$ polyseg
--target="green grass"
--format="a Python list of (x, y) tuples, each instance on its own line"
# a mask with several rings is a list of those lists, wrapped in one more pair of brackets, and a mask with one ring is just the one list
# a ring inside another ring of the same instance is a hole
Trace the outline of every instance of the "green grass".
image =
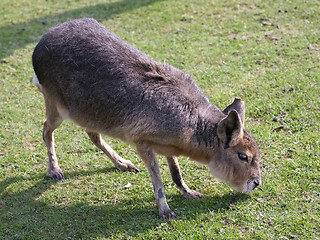
[[(46, 1), (42, 0), (2, 0), (0, 4), (0, 152), (0, 239), (217, 239), (320, 239), (320, 145), (319, 141), (320, 131), (320, 6), (318, 1), (200, 1), (182, 0), (173, 1), (157, 0), (117, 1), (87, 0)], [(184, 177), (189, 187), (205, 194), (204, 198), (197, 200), (185, 200), (171, 182), (169, 171), (164, 159), (160, 158), (162, 176), (169, 205), (179, 217), (171, 225), (158, 217), (158, 210), (155, 206), (149, 174), (139, 159), (133, 147), (113, 139), (106, 138), (115, 150), (143, 171), (137, 174), (117, 171), (112, 164), (90, 141), (82, 129), (67, 121), (56, 132), (56, 149), (60, 164), (66, 176), (66, 182), (54, 182), (46, 177), (47, 157), (41, 134), (44, 118), (44, 104), (42, 96), (30, 82), (33, 72), (31, 62), (32, 51), (42, 35), (51, 27), (67, 20), (84, 16), (93, 17), (128, 42), (144, 51), (155, 59), (167, 62), (191, 74), (209, 99), (222, 108), (238, 96), (246, 102), (247, 127), (254, 135), (260, 147), (262, 158), (263, 185), (249, 195), (237, 193), (224, 183), (220, 183), (212, 177), (206, 167), (181, 158), (181, 165)], [(127, 190), (123, 187), (129, 182), (133, 186)]]

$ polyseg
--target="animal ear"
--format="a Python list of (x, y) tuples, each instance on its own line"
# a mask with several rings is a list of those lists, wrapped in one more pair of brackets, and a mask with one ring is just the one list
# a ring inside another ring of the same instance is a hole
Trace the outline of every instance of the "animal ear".
[(233, 102), (223, 110), (223, 113), (226, 115), (228, 115), (230, 111), (235, 110), (237, 111), (239, 115), (243, 125), (244, 125), (245, 119), (245, 105), (244, 101), (241, 100), (241, 98), (235, 98)]
[(231, 146), (231, 147), (237, 145), (242, 138), (243, 136), (243, 125), (239, 115), (237, 111), (233, 110), (231, 110), (226, 117), (221, 120), (218, 124), (217, 129), (217, 133), (218, 137), (224, 145), (225, 149)]

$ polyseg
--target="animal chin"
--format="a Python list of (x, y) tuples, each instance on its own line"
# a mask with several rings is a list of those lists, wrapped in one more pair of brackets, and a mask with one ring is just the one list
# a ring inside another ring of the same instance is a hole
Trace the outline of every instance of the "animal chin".
[(247, 185), (247, 189), (246, 192), (249, 193), (255, 188), (250, 185)]
[(248, 191), (247, 185), (240, 184), (242, 185), (238, 184), (230, 184), (233, 188), (240, 192), (245, 193), (243, 192), (248, 192), (247, 189)]
[(243, 193), (247, 192), (248, 193), (250, 192), (260, 184), (261, 180), (257, 178), (253, 178), (244, 183), (245, 182), (232, 182), (232, 181), (228, 179), (228, 174), (226, 174), (226, 172), (220, 169), (214, 165), (216, 163), (212, 162), (209, 164), (209, 168), (211, 172), (215, 177), (228, 184), (236, 190)]

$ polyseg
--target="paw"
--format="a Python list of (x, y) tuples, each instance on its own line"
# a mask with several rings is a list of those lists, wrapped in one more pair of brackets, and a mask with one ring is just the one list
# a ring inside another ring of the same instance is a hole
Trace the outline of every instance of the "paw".
[(204, 197), (204, 195), (194, 190), (187, 190), (189, 191), (184, 191), (183, 193), (183, 197), (187, 199), (198, 199)]
[(47, 176), (52, 178), (53, 180), (58, 181), (64, 181), (65, 179), (64, 175), (61, 170), (62, 169), (51, 169), (53, 170), (48, 170), (47, 175)]
[(160, 218), (168, 219), (172, 219), (176, 218), (176, 214), (171, 210), (170, 209), (162, 210), (159, 209), (159, 214)]
[(121, 163), (120, 163), (116, 166), (119, 170), (130, 171), (139, 172), (139, 169), (132, 164), (131, 161), (127, 160), (122, 160)]

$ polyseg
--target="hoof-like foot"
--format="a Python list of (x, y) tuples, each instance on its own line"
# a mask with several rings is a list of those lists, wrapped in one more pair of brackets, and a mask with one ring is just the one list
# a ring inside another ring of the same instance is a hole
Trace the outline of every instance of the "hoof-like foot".
[(127, 160), (124, 160), (124, 159), (116, 166), (119, 170), (128, 171), (139, 172), (139, 169), (132, 164), (131, 161)]
[(176, 218), (176, 214), (171, 210), (169, 209), (167, 209), (163, 211), (159, 211), (159, 214), (160, 218), (169, 219), (174, 219)]
[(58, 181), (64, 181), (65, 179), (65, 177), (61, 170), (62, 169), (53, 169), (55, 170), (51, 170), (49, 171), (48, 169), (47, 176), (52, 178), (53, 180)]
[(187, 190), (189, 191), (184, 191), (183, 193), (183, 197), (187, 199), (198, 199), (204, 197), (204, 195), (194, 190)]

